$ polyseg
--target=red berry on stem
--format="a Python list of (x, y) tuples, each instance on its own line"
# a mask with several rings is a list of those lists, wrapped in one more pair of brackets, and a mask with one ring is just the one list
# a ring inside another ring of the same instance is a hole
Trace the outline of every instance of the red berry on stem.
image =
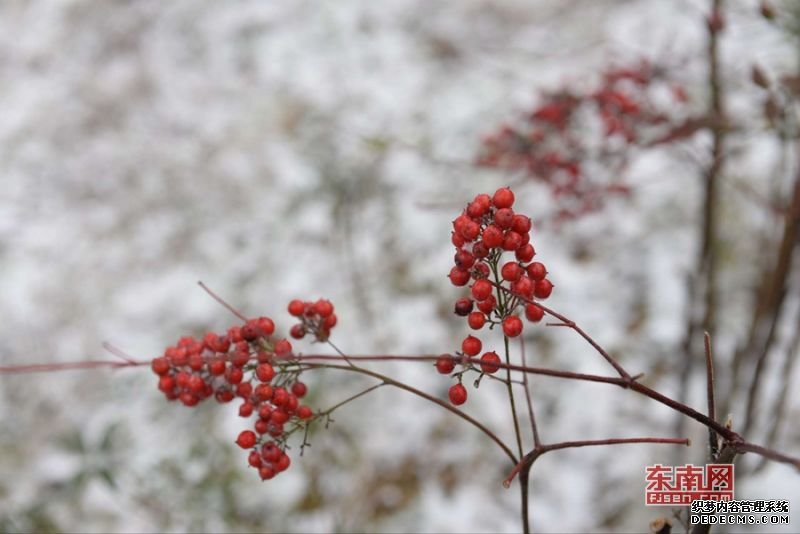
[(462, 351), (469, 356), (475, 356), (480, 353), (482, 346), (482, 342), (477, 338), (471, 335), (469, 335), (463, 340), (462, 345)]
[(514, 216), (514, 212), (509, 208), (504, 208), (496, 210), (494, 217), (494, 221), (497, 225), (499, 227), (503, 229), (507, 229), (511, 228)]
[(543, 280), (547, 274), (547, 270), (544, 264), (537, 262), (532, 262), (527, 268), (528, 276), (535, 281)]
[(258, 379), (262, 382), (270, 382), (275, 375), (275, 371), (273, 367), (268, 363), (261, 363), (256, 368), (256, 375)]
[(522, 244), (522, 236), (514, 231), (508, 231), (505, 236), (503, 240), (502, 248), (507, 251), (514, 251), (519, 248)]
[(471, 299), (467, 298), (461, 298), (456, 301), (454, 308), (454, 314), (461, 316), (466, 316), (472, 311), (474, 303)]
[(457, 406), (465, 403), (467, 399), (468, 394), (466, 389), (463, 385), (459, 383), (454, 385), (449, 388), (448, 395), (449, 399), (452, 404)]
[(475, 281), (471, 289), (471, 293), (476, 300), (481, 301), (485, 300), (491, 296), (492, 296), (493, 287), (491, 283), (486, 279), (480, 279)]
[(236, 442), (241, 448), (246, 449), (254, 447), (256, 443), (257, 438), (254, 432), (249, 430), (243, 430), (239, 435)]
[(483, 312), (478, 311), (474, 311), (468, 315), (468, 324), (472, 329), (477, 330), (483, 327), (486, 321), (486, 317)]
[(515, 197), (512, 191), (508, 188), (499, 188), (494, 194), (492, 201), (495, 207), (500, 208), (509, 208), (514, 204)]
[(477, 308), (485, 314), (489, 315), (494, 309), (496, 305), (496, 299), (492, 294), (486, 299), (477, 303)]
[(489, 249), (501, 246), (503, 242), (503, 233), (502, 229), (498, 225), (490, 224), (484, 229), (482, 237), (483, 242)]
[(523, 296), (525, 298), (530, 298), (534, 289), (534, 282), (525, 275), (518, 280), (516, 282), (512, 283), (510, 288), (513, 293)]
[(531, 260), (535, 255), (535, 249), (530, 243), (526, 243), (518, 248), (515, 252), (515, 255), (518, 260), (522, 262), (527, 262)]
[(305, 396), (307, 392), (307, 387), (305, 383), (301, 382), (295, 382), (291, 387), (291, 391), (296, 397), (301, 398)]
[(286, 357), (290, 355), (292, 351), (292, 347), (290, 342), (285, 339), (281, 339), (276, 342), (274, 346), (274, 353), (280, 357)]
[(452, 284), (459, 287), (467, 284), (470, 278), (470, 274), (468, 270), (458, 267), (453, 267), (450, 272), (448, 276)]
[(449, 374), (454, 371), (455, 365), (455, 360), (450, 354), (445, 354), (436, 359), (435, 367), (440, 374)]
[(502, 326), (504, 334), (508, 337), (514, 337), (518, 336), (522, 332), (523, 326), (522, 321), (516, 316), (510, 316), (503, 320)]
[(497, 353), (493, 351), (484, 353), (481, 357), (481, 362), (480, 366), (483, 373), (492, 374), (498, 371), (501, 360)]
[(313, 417), (313, 413), (310, 407), (303, 405), (297, 408), (297, 415), (300, 419), (305, 420), (309, 419)]
[(288, 307), (288, 311), (290, 315), (299, 317), (303, 314), (304, 310), (304, 304), (301, 300), (295, 299), (289, 302)]
[(313, 309), (316, 314), (323, 318), (330, 316), (333, 312), (334, 308), (332, 303), (328, 300), (324, 299), (320, 299), (313, 305)]
[(170, 365), (167, 359), (163, 357), (157, 357), (152, 360), (151, 367), (154, 373), (158, 375), (164, 375), (170, 370)]
[(524, 270), (518, 263), (514, 262), (507, 262), (502, 266), (501, 271), (501, 275), (503, 279), (508, 281), (513, 282), (517, 281), (523, 274)]
[(525, 308), (525, 315), (528, 320), (532, 322), (540, 322), (544, 315), (543, 309), (535, 304), (528, 304)]
[(534, 293), (537, 298), (544, 299), (548, 298), (552, 292), (553, 284), (549, 280), (545, 279), (536, 282)]

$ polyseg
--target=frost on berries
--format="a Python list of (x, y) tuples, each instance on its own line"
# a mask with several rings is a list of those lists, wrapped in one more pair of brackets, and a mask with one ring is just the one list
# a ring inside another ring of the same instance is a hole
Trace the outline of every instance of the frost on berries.
[(540, 322), (544, 315), (544, 310), (534, 302), (549, 297), (554, 285), (547, 278), (547, 269), (543, 263), (533, 260), (536, 250), (530, 241), (531, 219), (525, 215), (514, 211), (515, 195), (510, 188), (500, 188), (492, 195), (478, 194), (454, 221), (451, 241), (455, 247), (454, 264), (449, 275), (451, 282), (458, 287), (469, 285), (469, 296), (458, 298), (454, 307), (455, 315), (466, 317), (467, 325), (476, 333), (465, 336), (458, 356), (440, 355), (435, 365), (438, 372), (450, 375), (459, 362), (463, 369), (452, 375), (459, 382), (450, 388), (449, 397), (453, 404), (463, 404), (467, 398), (467, 390), (461, 383), (463, 373), (473, 370), (486, 374), (498, 372), (502, 363), (496, 352), (488, 351), (483, 354), (477, 367), (470, 360), (483, 351), (483, 343), (476, 334), (484, 329), (498, 326), (506, 337), (513, 338), (522, 335), (524, 324), (521, 315), (531, 322)]
[[(162, 356), (152, 359), (151, 368), (158, 377), (158, 387), (170, 401), (178, 400), (186, 406), (192, 407), (213, 396), (219, 403), (227, 403), (239, 398), (238, 416), (252, 420), (252, 427), (241, 432), (235, 442), (241, 448), (249, 451), (248, 464), (257, 470), (262, 480), (270, 479), (288, 468), (291, 462), (287, 452), (287, 440), (293, 432), (304, 429), (315, 417), (313, 410), (299, 401), (308, 393), (308, 386), (299, 379), (302, 370), (293, 356), (291, 343), (284, 338), (276, 337), (274, 321), (267, 317), (259, 317), (231, 327), (224, 333), (207, 332), (201, 340), (187, 336), (180, 338), (176, 344), (167, 348)], [(333, 305), (328, 300), (319, 300), (313, 303), (294, 300), (288, 305), (289, 313), (302, 321), (292, 329), (292, 334), (298, 338), (310, 332), (319, 340), (326, 340), (336, 323)], [(298, 326), (303, 329), (303, 335), (297, 335)]]

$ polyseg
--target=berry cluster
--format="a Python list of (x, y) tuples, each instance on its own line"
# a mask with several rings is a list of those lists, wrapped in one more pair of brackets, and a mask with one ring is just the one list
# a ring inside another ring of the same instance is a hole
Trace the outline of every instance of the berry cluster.
[(296, 339), (301, 339), (308, 333), (313, 334), (318, 341), (324, 341), (328, 339), (331, 330), (337, 323), (337, 317), (334, 312), (334, 306), (329, 300), (321, 299), (315, 302), (303, 301), (295, 299), (290, 302), (288, 306), (288, 310), (291, 315), (299, 318), (301, 322), (293, 326), (290, 330), (290, 335)]
[(677, 140), (685, 129), (681, 108), (688, 98), (683, 87), (670, 81), (665, 70), (657, 68), (646, 61), (631, 67), (609, 69), (602, 74), (602, 83), (596, 90), (582, 93), (566, 88), (543, 95), (541, 104), (533, 110), (516, 126), (505, 125), (484, 139), (482, 151), (478, 158), (478, 165), (505, 169), (522, 170), (531, 177), (546, 183), (559, 206), (558, 220), (569, 219), (601, 208), (606, 197), (611, 194), (628, 194), (630, 189), (619, 180), (627, 166), (634, 147), (645, 147)]
[[(457, 299), (454, 310), (457, 315), (465, 317), (470, 328), (476, 331), (500, 325), (505, 337), (518, 337), (523, 331), (523, 322), (517, 314), (518, 308), (523, 308), (524, 315), (530, 322), (538, 322), (545, 316), (542, 308), (530, 301), (549, 298), (554, 285), (547, 278), (547, 269), (542, 263), (532, 261), (536, 251), (530, 241), (531, 221), (529, 217), (514, 212), (512, 208), (515, 200), (513, 192), (507, 188), (500, 188), (493, 195), (479, 194), (453, 222), (452, 242), (456, 249), (453, 266), (448, 277), (454, 286), (465, 286), (472, 280), (470, 296)], [(468, 361), (463, 370), (453, 375), (459, 380), (450, 390), (449, 396), (452, 403), (458, 405), (466, 401), (467, 391), (461, 383), (463, 373), (473, 368)], [(470, 358), (477, 357), (483, 349), (481, 339), (469, 334), (462, 342), (460, 354)], [(487, 351), (480, 358), (480, 373), (492, 374), (498, 371), (501, 360), (495, 351)], [(449, 355), (443, 355), (436, 361), (436, 369), (443, 374), (452, 374), (459, 359)], [(507, 252), (515, 254), (513, 260), (503, 262), (503, 255)]]
[(284, 338), (273, 338), (275, 324), (269, 317), (260, 317), (232, 327), (224, 334), (209, 332), (200, 340), (187, 336), (181, 338), (175, 346), (168, 347), (163, 355), (152, 359), (151, 368), (159, 378), (158, 386), (168, 400), (178, 400), (190, 408), (212, 396), (220, 403), (226, 403), (240, 397), (239, 416), (247, 418), (256, 415), (252, 430), (243, 430), (235, 441), (240, 447), (251, 450), (248, 461), (251, 466), (257, 469), (262, 480), (270, 479), (290, 466), (290, 459), (286, 452), (288, 436), (305, 425), (315, 417), (310, 407), (300, 404), (300, 399), (306, 395), (307, 387), (299, 378), (300, 370), (292, 356), (292, 344)]

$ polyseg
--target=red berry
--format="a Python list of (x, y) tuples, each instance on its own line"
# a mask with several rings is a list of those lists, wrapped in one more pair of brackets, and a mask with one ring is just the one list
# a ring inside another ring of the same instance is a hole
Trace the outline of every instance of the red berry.
[(467, 390), (463, 385), (459, 383), (454, 385), (449, 388), (448, 395), (449, 399), (452, 404), (457, 406), (465, 403), (467, 399)]
[(451, 241), (453, 245), (457, 248), (461, 248), (466, 242), (464, 238), (462, 237), (460, 233), (454, 232), (451, 235)]
[(262, 458), (266, 461), (272, 463), (277, 462), (283, 452), (280, 449), (273, 441), (269, 441), (262, 446), (261, 451)]
[(492, 374), (499, 370), (498, 364), (500, 364), (501, 360), (497, 353), (493, 351), (484, 353), (481, 357), (481, 362), (480, 366), (483, 373)]
[(275, 470), (279, 472), (284, 471), (289, 467), (291, 462), (289, 456), (284, 453), (282, 453), (279, 459), (274, 465)]
[(473, 246), (472, 250), (472, 254), (475, 258), (480, 259), (484, 258), (488, 256), (490, 251), (483, 241), (477, 241)]
[(514, 216), (514, 212), (509, 208), (502, 208), (504, 209), (499, 209), (495, 212), (494, 221), (497, 225), (499, 227), (503, 229), (507, 229), (511, 228)]
[(469, 356), (475, 356), (480, 353), (482, 346), (481, 340), (471, 335), (469, 335), (463, 340), (462, 345), (462, 351)]
[(305, 336), (306, 332), (304, 324), (299, 323), (292, 326), (290, 330), (290, 336), (296, 339), (301, 339)]
[(477, 330), (483, 327), (486, 321), (486, 317), (483, 312), (476, 311), (469, 314), (468, 319), (468, 324), (472, 329)]
[(185, 406), (190, 407), (196, 406), (199, 402), (199, 398), (194, 394), (187, 392), (182, 392), (179, 397), (180, 400)]
[(301, 398), (305, 396), (307, 392), (307, 387), (305, 383), (301, 382), (295, 382), (291, 387), (291, 391), (296, 397)]
[(163, 357), (158, 357), (153, 359), (151, 364), (151, 368), (155, 374), (160, 375), (165, 375), (169, 371), (170, 367), (169, 361)]
[(489, 224), (484, 230), (482, 236), (482, 241), (489, 249), (501, 246), (503, 242), (503, 233), (502, 229), (498, 226), (493, 224)]
[(454, 314), (461, 316), (467, 316), (472, 310), (474, 304), (472, 300), (468, 298), (460, 298), (455, 302), (454, 309)]
[(461, 233), (464, 238), (468, 241), (472, 241), (476, 239), (480, 233), (480, 225), (470, 219), (465, 225)]
[(323, 327), (329, 330), (334, 327), (337, 323), (337, 318), (336, 314), (332, 313), (332, 314), (326, 317), (325, 318), (323, 322)]
[(269, 480), (275, 477), (276, 472), (272, 466), (262, 466), (259, 470), (259, 475), (262, 480)]
[(274, 350), (275, 354), (281, 357), (286, 357), (290, 355), (292, 351), (292, 347), (290, 342), (285, 339), (281, 339), (276, 342), (274, 346)]
[(532, 293), (534, 289), (534, 283), (531, 279), (526, 276), (522, 276), (519, 280), (511, 284), (511, 291), (525, 298), (530, 298)]
[(261, 317), (256, 320), (257, 325), (260, 330), (260, 334), (268, 336), (274, 333), (275, 329), (275, 325), (273, 320), (267, 317)]
[(453, 267), (448, 275), (451, 282), (454, 286), (463, 286), (467, 284), (470, 278), (470, 274), (468, 270), (457, 267)]
[(314, 312), (318, 315), (323, 318), (330, 316), (333, 312), (334, 308), (332, 303), (328, 300), (324, 299), (321, 299), (314, 303), (313, 308)]
[(486, 279), (480, 279), (475, 281), (471, 288), (471, 292), (473, 296), (476, 300), (481, 301), (485, 300), (492, 295), (493, 287), (491, 283)]
[(525, 315), (528, 320), (532, 322), (538, 322), (544, 317), (544, 312), (542, 308), (534, 304), (528, 304), (525, 308)]
[(295, 299), (290, 301), (288, 305), (288, 311), (290, 315), (298, 317), (302, 315), (304, 311), (304, 304), (301, 300)]
[(272, 380), (276, 374), (274, 368), (268, 363), (261, 363), (256, 368), (256, 375), (258, 379), (262, 382), (268, 382)]
[(272, 399), (274, 392), (273, 387), (268, 384), (261, 383), (254, 389), (254, 394), (257, 401), (266, 401)]
[(255, 422), (254, 427), (255, 431), (259, 434), (265, 434), (270, 430), (270, 426), (269, 422), (262, 419), (259, 419)]
[(278, 387), (274, 389), (272, 397), (272, 403), (277, 406), (283, 406), (287, 401), (289, 397), (289, 393), (284, 387)]
[(447, 354), (442, 354), (436, 361), (435, 366), (438, 372), (442, 374), (449, 374), (454, 371), (455, 365), (455, 360), (452, 356)]
[(490, 273), (490, 269), (488, 265), (484, 262), (478, 262), (473, 266), (472, 277), (473, 279), (487, 278)]
[(547, 276), (547, 271), (545, 265), (539, 262), (532, 262), (527, 268), (528, 276), (535, 281), (543, 280)]
[(297, 408), (297, 416), (303, 420), (307, 420), (313, 417), (313, 413), (310, 407), (303, 405)]
[(553, 285), (548, 279), (542, 279), (544, 280), (537, 281), (535, 287), (534, 294), (537, 298), (544, 299), (548, 298), (552, 292)]
[(522, 244), (522, 236), (514, 231), (508, 231), (505, 236), (503, 240), (502, 248), (507, 251), (514, 251), (519, 248)]
[(487, 206), (475, 202), (471, 202), (467, 207), (466, 214), (473, 219), (477, 219), (483, 216), (490, 208)]
[(518, 248), (515, 252), (515, 255), (518, 260), (522, 262), (527, 262), (531, 260), (535, 255), (535, 249), (530, 243), (526, 243)]
[(226, 365), (224, 360), (220, 359), (216, 359), (211, 361), (207, 364), (209, 374), (213, 376), (219, 376), (223, 375), (226, 369)]
[(235, 396), (233, 392), (229, 389), (219, 389), (215, 394), (215, 399), (220, 403), (227, 403), (233, 400)]
[(232, 367), (227, 369), (225, 375), (226, 381), (230, 384), (239, 384), (243, 379), (243, 373), (242, 369), (236, 367)]
[(273, 423), (277, 425), (281, 425), (285, 423), (289, 420), (289, 415), (285, 411), (281, 410), (276, 410), (271, 413), (269, 420)]
[(256, 468), (260, 468), (262, 464), (262, 459), (260, 455), (257, 451), (251, 451), (248, 457), (248, 461), (249, 465)]
[(248, 342), (252, 342), (256, 340), (259, 336), (259, 331), (256, 325), (253, 321), (248, 321), (241, 329), (241, 335), (243, 340)]
[(500, 208), (509, 208), (514, 204), (515, 197), (512, 191), (508, 188), (499, 188), (494, 194), (492, 201), (495, 207)]
[(246, 401), (240, 405), (239, 410), (239, 415), (246, 418), (251, 416), (254, 410), (254, 405), (248, 401)]
[(518, 336), (522, 332), (523, 326), (522, 321), (516, 316), (510, 316), (503, 320), (502, 326), (504, 334), (508, 337), (514, 337)]
[(477, 303), (477, 308), (482, 312), (488, 316), (494, 309), (496, 305), (496, 299), (493, 294), (486, 299)]
[(513, 282), (517, 281), (523, 274), (524, 270), (518, 263), (514, 262), (507, 262), (502, 266), (501, 270), (501, 274), (504, 280), (508, 281)]
[(531, 231), (532, 224), (530, 218), (526, 216), (519, 214), (515, 214), (512, 221), (511, 228), (516, 232), (520, 234), (525, 234)]
[(465, 270), (470, 268), (474, 264), (475, 260), (473, 254), (466, 250), (461, 249), (456, 252), (454, 258), (455, 265), (460, 268)]
[(491, 197), (485, 193), (481, 193), (474, 198), (473, 203), (478, 205), (482, 207), (487, 212), (491, 207)]
[(236, 388), (236, 395), (243, 398), (249, 398), (253, 390), (253, 385), (249, 382), (245, 382), (237, 385)]
[(172, 392), (175, 389), (176, 383), (175, 379), (171, 376), (165, 375), (160, 377), (158, 385), (158, 389), (163, 392), (166, 393)]
[(244, 449), (248, 449), (254, 447), (256, 443), (257, 438), (254, 432), (249, 430), (243, 430), (239, 435), (236, 442), (239, 446)]

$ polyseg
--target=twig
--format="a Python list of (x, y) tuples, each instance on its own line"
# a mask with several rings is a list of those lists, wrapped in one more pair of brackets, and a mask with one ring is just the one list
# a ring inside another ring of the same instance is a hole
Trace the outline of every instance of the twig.
[(248, 318), (214, 292), (207, 286), (201, 281), (197, 281), (198, 285), (204, 290), (215, 300), (237, 317), (243, 321), (248, 321)]
[[(534, 412), (533, 404), (529, 388), (528, 373), (523, 373), (523, 385), (525, 393), (534, 442), (534, 446), (537, 447), (541, 445), (540, 438)], [(520, 338), (520, 348), (522, 365), (527, 366), (524, 338)]]
[[(714, 368), (711, 347), (711, 340), (709, 332), (704, 332), (704, 339), (706, 362), (707, 392), (708, 415), (711, 420), (716, 421), (715, 394), (715, 389)], [(709, 434), (709, 440), (710, 454), (711, 458), (715, 458), (718, 451), (718, 437), (716, 431), (712, 428), (708, 426)]]

